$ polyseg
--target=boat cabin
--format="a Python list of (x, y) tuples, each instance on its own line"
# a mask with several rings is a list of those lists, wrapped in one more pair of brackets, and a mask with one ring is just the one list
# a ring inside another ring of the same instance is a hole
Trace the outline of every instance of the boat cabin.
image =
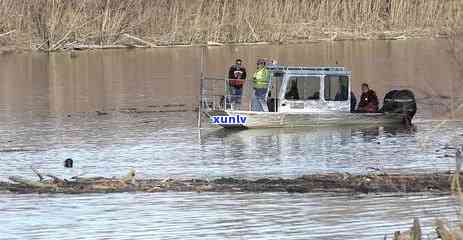
[(266, 111), (273, 112), (350, 112), (351, 106), (351, 72), (342, 67), (294, 67), (279, 65), (267, 65), (267, 69), (271, 72), (267, 92), (267, 107)]

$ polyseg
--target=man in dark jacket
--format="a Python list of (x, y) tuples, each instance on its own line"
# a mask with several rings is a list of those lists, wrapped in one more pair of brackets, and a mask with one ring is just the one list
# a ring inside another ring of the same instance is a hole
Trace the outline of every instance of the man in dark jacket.
[(242, 65), (242, 60), (238, 58), (235, 62), (235, 64), (230, 67), (228, 75), (229, 80), (228, 80), (231, 98), (230, 99), (232, 103), (235, 103), (240, 104), (241, 100), (242, 90), (246, 76), (246, 70)]
[(362, 92), (358, 106), (358, 111), (361, 112), (370, 112), (368, 113), (376, 112), (378, 111), (378, 107), (379, 103), (377, 96), (375, 92), (369, 88), (368, 84), (364, 83), (361, 86)]
[(237, 59), (235, 63), (235, 64), (232, 65), (229, 70), (229, 79), (246, 79), (246, 70), (242, 65), (242, 61), (241, 59)]

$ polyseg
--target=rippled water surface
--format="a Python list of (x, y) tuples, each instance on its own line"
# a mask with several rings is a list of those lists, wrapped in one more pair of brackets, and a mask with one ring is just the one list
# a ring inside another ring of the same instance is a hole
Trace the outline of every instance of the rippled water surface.
[[(192, 48), (119, 51), (86, 51), (70, 56), (65, 53), (0, 55), (0, 182), (14, 174), (35, 180), (31, 167), (65, 178), (80, 174), (84, 176), (124, 176), (132, 167), (140, 178), (200, 178), (209, 179), (228, 176), (249, 178), (270, 177), (294, 177), (312, 173), (336, 172), (363, 173), (374, 171), (397, 172), (433, 172), (453, 169), (455, 146), (463, 144), (463, 126), (461, 110), (463, 81), (454, 81), (456, 74), (438, 41), (418, 41), (379, 41), (343, 42), (300, 45), (209, 48), (207, 70), (211, 74), (220, 75), (236, 57), (244, 58), (246, 65), (258, 57), (275, 58), (290, 64), (327, 65), (339, 62), (353, 70), (353, 87), (357, 90), (361, 82), (368, 82), (376, 89), (380, 98), (391, 88), (404, 87), (413, 89), (418, 99), (418, 111), (413, 130), (397, 127), (336, 127), (227, 131), (211, 128), (197, 129), (197, 114), (192, 110), (197, 106), (199, 81), (199, 49)], [(125, 193), (121, 194), (69, 195), (0, 195), (0, 239), (383, 239), (384, 234), (408, 228), (414, 217), (419, 217), (428, 232), (434, 217), (446, 217), (452, 222), (456, 220), (459, 208), (455, 200), (446, 195), (421, 194), (337, 195), (325, 194), (245, 193)], [(62, 167), (65, 158), (74, 158), (76, 168), (68, 172)], [(248, 64), (250, 73), (255, 68)]]
[(353, 127), (331, 128), (263, 129), (240, 131), (230, 131), (208, 128), (200, 130), (196, 128), (196, 112), (170, 113), (116, 113), (100, 116), (96, 114), (78, 114), (60, 117), (45, 117), (26, 121), (14, 119), (12, 121), (4, 120), (0, 132), (3, 141), (0, 145), (0, 177), (4, 178), (10, 175), (20, 175), (33, 177), (30, 166), (55, 174), (63, 174), (62, 160), (70, 157), (75, 160), (77, 172), (69, 173), (112, 177), (123, 175), (131, 168), (137, 169), (139, 176), (161, 178), (168, 177), (191, 178), (202, 178), (228, 176), (253, 178), (262, 177), (292, 177), (310, 173), (341, 171), (341, 172), (364, 173), (373, 169), (379, 169), (387, 172), (398, 171), (426, 171), (449, 170), (454, 166), (453, 150), (450, 146), (462, 143), (463, 125), (460, 121), (417, 121), (415, 132), (399, 127)]
[[(70, 116), (50, 117), (24, 121), (16, 119), (0, 126), (2, 139), (0, 158), (1, 179), (13, 174), (35, 178), (30, 169), (31, 164), (43, 171), (66, 177), (76, 174), (85, 174), (89, 176), (122, 176), (131, 168), (135, 168), (140, 177), (210, 178), (228, 176), (252, 178), (263, 177), (294, 177), (309, 173), (338, 171), (356, 173), (380, 170), (388, 172), (399, 171), (407, 172), (449, 170), (453, 165), (453, 145), (461, 143), (462, 122), (417, 121), (415, 131), (395, 127), (373, 128), (360, 127), (280, 129), (267, 130), (227, 131), (219, 129), (196, 129), (195, 112), (179, 113), (111, 113), (101, 116), (94, 114), (74, 114)], [(368, 195), (264, 194), (164, 193), (152, 194), (139, 194), (67, 195), (0, 195), (0, 224), (5, 233), (0, 239), (252, 239), (382, 239), (384, 234), (407, 228), (415, 215), (429, 227), (434, 217), (446, 217), (454, 222), (458, 210), (456, 202), (447, 195)], [(67, 157), (75, 158), (77, 170), (71, 173), (63, 171), (62, 162)]]
[[(288, 194), (226, 194), (168, 193), (146, 194), (131, 194), (51, 196), (43, 195), (39, 196), (33, 195), (3, 196), (0, 200), (2, 234), (0, 239), (189, 239), (383, 239), (384, 235), (399, 230), (405, 230), (405, 226), (411, 225), (413, 217), (419, 217), (423, 225), (431, 226), (433, 218), (446, 216), (451, 222), (456, 220), (457, 212), (455, 201), (447, 196), (429, 195), (366, 195), (348, 196), (344, 195)], [(429, 232), (429, 226), (423, 230)]]

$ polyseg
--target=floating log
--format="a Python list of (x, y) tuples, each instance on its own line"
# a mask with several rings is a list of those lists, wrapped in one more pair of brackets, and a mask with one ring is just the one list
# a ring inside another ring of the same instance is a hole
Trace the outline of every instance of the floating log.
[(362, 175), (353, 175), (345, 173), (335, 173), (307, 175), (296, 178), (262, 178), (254, 180), (233, 178), (220, 178), (213, 180), (191, 179), (187, 180), (179, 179), (136, 179), (135, 171), (131, 170), (127, 176), (122, 178), (86, 178), (76, 177), (70, 180), (60, 179), (51, 175), (45, 175), (48, 179), (44, 181), (44, 175), (35, 170), (33, 171), (40, 177), (39, 181), (26, 180), (20, 177), (9, 177), (10, 182), (0, 182), (0, 189), (18, 193), (85, 193), (137, 191), (144, 192), (161, 192), (165, 191), (186, 192), (284, 192), (297, 193), (320, 192), (357, 193), (384, 192), (449, 192), (452, 173), (448, 172), (435, 173), (399, 174), (373, 173)]

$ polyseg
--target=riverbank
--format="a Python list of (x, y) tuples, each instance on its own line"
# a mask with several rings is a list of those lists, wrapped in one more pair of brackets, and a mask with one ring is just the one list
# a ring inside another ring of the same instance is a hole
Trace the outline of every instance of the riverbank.
[(334, 40), (389, 39), (428, 38), (447, 37), (460, 20), (454, 13), (463, 10), (463, 3), (452, 1), (419, 1), (411, 2), (407, 0), (385, 1), (378, 0), (332, 1), (258, 1), (250, 0), (238, 1), (232, 0), (226, 1), (195, 0), (191, 1), (171, 0), (144, 1), (140, 0), (116, 1), (52, 1), (40, 0), (36, 2), (7, 0), (0, 3), (0, 46), (22, 50), (54, 51), (68, 49), (84, 49), (179, 46), (235, 44), (286, 43)]
[(209, 41), (202, 43), (173, 42), (169, 43), (153, 43), (137, 38), (139, 40), (134, 42), (132, 37), (125, 37), (121, 38), (118, 44), (111, 44), (103, 45), (84, 42), (85, 43), (70, 43), (56, 49), (48, 49), (16, 45), (13, 43), (0, 46), (0, 55), (7, 55), (13, 53), (35, 51), (51, 52), (60, 51), (102, 50), (125, 49), (175, 48), (196, 47), (247, 46), (270, 45), (284, 45), (307, 44), (315, 44), (323, 42), (355, 41), (370, 40), (386, 41), (397, 40), (426, 39), (446, 39), (450, 36), (444, 32), (440, 32), (436, 33), (432, 31), (428, 31), (424, 32), (420, 31), (388, 31), (384, 32), (372, 32), (365, 34), (360, 34), (345, 32), (340, 32), (320, 33), (319, 36), (305, 39), (288, 39), (284, 41), (269, 41), (247, 42), (219, 42)]

